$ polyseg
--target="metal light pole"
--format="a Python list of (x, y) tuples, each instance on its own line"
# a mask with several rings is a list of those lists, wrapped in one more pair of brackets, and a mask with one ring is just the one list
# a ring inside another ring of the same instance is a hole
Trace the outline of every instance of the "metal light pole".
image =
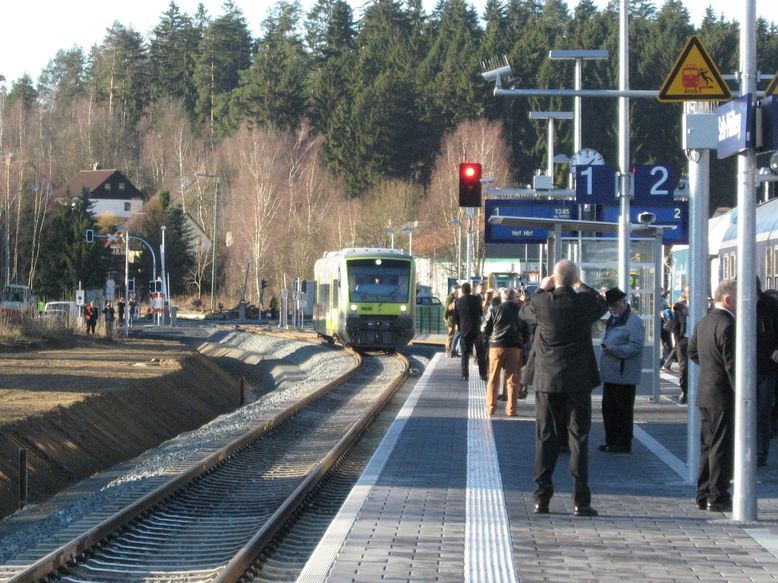
[(395, 240), (394, 238), (396, 229), (389, 227), (385, 228), (384, 227), (384, 232), (388, 234), (390, 234), (391, 240), (391, 249), (395, 249)]
[(418, 221), (409, 221), (404, 224), (400, 229), (400, 231), (405, 232), (409, 234), (409, 247), (408, 254), (412, 256), (413, 233), (414, 229), (418, 226)]
[[(582, 66), (584, 60), (604, 60), (609, 58), (609, 52), (606, 50), (553, 50), (548, 53), (551, 60), (575, 60), (575, 66), (574, 89), (579, 92), (582, 88)], [(573, 153), (577, 152), (582, 149), (582, 99), (580, 95), (575, 95), (574, 100), (574, 136)]]
[(216, 175), (204, 173), (197, 173), (196, 176), (211, 178), (215, 178), (215, 192), (213, 212), (213, 224), (212, 255), (211, 286), (210, 311), (214, 312), (215, 279), (216, 251), (217, 239), (217, 207), (219, 192), (220, 177)]
[(119, 228), (124, 230), (125, 248), (125, 275), (124, 296), (125, 312), (124, 325), (125, 337), (129, 337), (129, 256), (129, 245), (130, 235), (128, 227), (122, 224)]
[(458, 219), (455, 219), (448, 221), (448, 224), (457, 226), (457, 239), (456, 243), (457, 255), (457, 280), (461, 280), (461, 233), (462, 221)]
[(10, 211), (11, 200), (10, 187), (10, 170), (14, 157), (14, 153), (8, 153), (6, 157), (6, 186), (4, 211), (5, 229), (4, 252), (5, 265), (4, 284), (6, 286), (10, 284)]
[[(751, 147), (738, 155), (738, 195), (737, 246), (738, 250), (736, 315), (735, 428), (733, 519), (737, 521), (754, 521), (757, 517), (756, 481), (756, 361), (753, 347), (756, 334), (756, 249), (755, 245), (756, 157), (755, 149)], [(755, 0), (745, 0), (740, 36), (740, 55), (741, 95), (748, 95), (753, 104), (756, 94), (756, 19)]]
[(163, 324), (165, 323), (167, 316), (167, 311), (166, 306), (169, 306), (169, 302), (168, 291), (166, 282), (165, 259), (165, 240), (166, 226), (162, 224), (161, 229), (162, 234), (160, 250), (161, 262), (162, 291), (163, 295)]
[[(630, 152), (629, 131), (630, 127), (629, 106), (629, 98), (623, 95), (619, 100), (619, 156), (620, 186), (619, 190), (620, 202), (620, 212), (618, 234), (618, 254), (619, 286), (625, 293), (629, 294), (630, 286), (630, 238), (631, 232), (630, 209)], [(628, 32), (629, 0), (620, 0), (619, 73), (619, 90), (625, 93), (629, 88), (629, 55)]]
[(574, 119), (574, 114), (571, 112), (530, 112), (529, 117), (532, 120), (547, 120), (547, 162), (546, 175), (552, 177), (553, 181), (554, 171), (555, 145), (555, 120), (567, 120)]
[(474, 207), (466, 207), (466, 213), (468, 221), (467, 229), (466, 252), (466, 259), (465, 276), (468, 282), (471, 280), (472, 270), (471, 271), (473, 248), (473, 229), (472, 225), (474, 213)]

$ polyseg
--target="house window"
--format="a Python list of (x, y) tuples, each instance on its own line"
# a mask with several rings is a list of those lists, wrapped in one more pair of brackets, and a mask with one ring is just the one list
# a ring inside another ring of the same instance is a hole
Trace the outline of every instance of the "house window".
[(121, 182), (118, 185), (119, 192), (120, 191), (124, 191), (125, 187), (125, 183)]
[(111, 185), (110, 183), (106, 183), (104, 186), (105, 190), (107, 191), (111, 191)]
[(125, 212), (129, 212), (131, 209), (131, 203), (129, 202), (125, 202), (124, 205), (124, 210)]

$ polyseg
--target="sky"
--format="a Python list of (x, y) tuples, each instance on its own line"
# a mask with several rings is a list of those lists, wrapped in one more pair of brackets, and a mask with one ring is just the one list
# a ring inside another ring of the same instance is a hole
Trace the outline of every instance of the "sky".
[[(27, 72), (35, 83), (41, 71), (60, 49), (67, 50), (79, 45), (87, 55), (90, 47), (102, 41), (108, 28), (116, 21), (141, 33), (147, 37), (169, 5), (169, 0), (24, 0), (13, 3), (13, 9), (5, 10), (0, 22), (0, 75), (5, 76), (7, 86)], [(699, 25), (708, 6), (712, 6), (717, 15), (721, 14), (728, 20), (741, 20), (744, 2), (740, 0), (684, 0), (693, 24)], [(276, 0), (233, 0), (243, 13), (253, 36), (259, 37), (262, 23)], [(193, 14), (201, 1), (212, 18), (222, 15), (223, 0), (176, 0), (181, 12)], [(772, 21), (778, 20), (778, 11), (775, 7), (775, 0), (756, 0), (757, 15)], [(366, 0), (349, 0), (358, 16)], [(485, 0), (470, 0), (471, 4), (481, 13)], [(437, 0), (424, 0), (424, 6), (429, 13)], [(314, 0), (300, 0), (304, 11), (314, 4)], [(601, 9), (608, 4), (608, 0), (594, 0)], [(579, 0), (567, 0), (568, 5), (572, 10)], [(664, 0), (655, 0), (656, 6), (661, 6)], [(768, 5), (772, 5), (774, 10), (768, 11)]]

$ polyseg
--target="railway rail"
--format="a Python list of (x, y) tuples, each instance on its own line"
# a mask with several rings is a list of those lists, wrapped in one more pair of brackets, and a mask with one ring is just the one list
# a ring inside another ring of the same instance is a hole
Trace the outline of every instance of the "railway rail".
[(359, 367), (290, 407), (266, 423), (220, 450), (77, 538), (55, 549), (7, 580), (15, 582), (45, 580), (80, 581), (231, 581), (240, 579), (322, 479), (354, 443), (408, 375), (408, 361), (401, 355), (364, 357)]

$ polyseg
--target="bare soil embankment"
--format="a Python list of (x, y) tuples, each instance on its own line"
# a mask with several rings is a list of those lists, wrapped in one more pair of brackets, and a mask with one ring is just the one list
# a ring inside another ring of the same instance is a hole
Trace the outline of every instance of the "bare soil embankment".
[(0, 353), (0, 519), (17, 510), (19, 448), (26, 448), (29, 472), (29, 502), (41, 501), (79, 480), (137, 455), (182, 432), (196, 428), (217, 416), (238, 406), (239, 389), (236, 381), (195, 351), (175, 341), (128, 338), (117, 344), (98, 339), (76, 337), (65, 346), (37, 347)]

